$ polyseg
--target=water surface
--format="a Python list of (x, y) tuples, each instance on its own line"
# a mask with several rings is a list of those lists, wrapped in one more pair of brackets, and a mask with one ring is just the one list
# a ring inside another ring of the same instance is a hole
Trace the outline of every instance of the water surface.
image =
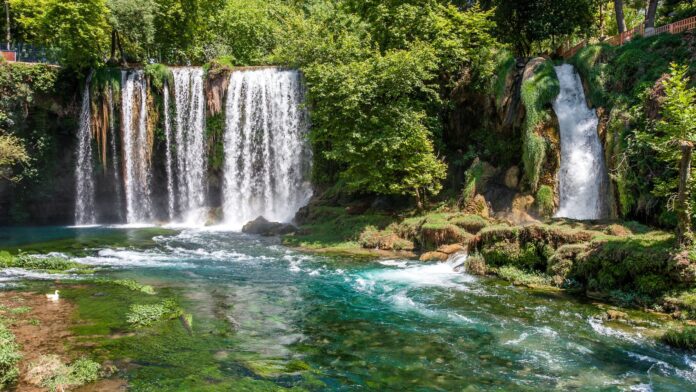
[[(145, 340), (113, 347), (110, 356), (123, 356), (139, 366), (130, 366), (125, 374), (134, 390), (167, 390), (189, 385), (233, 385), (240, 380), (261, 380), (283, 388), (297, 385), (316, 390), (413, 390), (418, 391), (535, 390), (683, 391), (696, 389), (696, 356), (661, 345), (646, 333), (652, 318), (637, 327), (607, 323), (600, 318), (604, 311), (596, 304), (584, 303), (553, 292), (531, 291), (490, 279), (477, 278), (455, 270), (455, 263), (427, 264), (403, 260), (371, 262), (308, 255), (281, 246), (278, 241), (225, 232), (187, 230), (159, 235), (145, 242), (138, 230), (109, 228), (29, 228), (24, 236), (0, 231), (5, 247), (24, 247), (44, 241), (61, 245), (60, 251), (75, 249), (64, 244), (74, 242), (84, 248), (74, 260), (101, 267), (101, 275), (133, 278), (176, 294), (194, 318), (194, 332), (189, 338), (175, 322), (161, 333), (143, 336), (158, 344), (147, 345)], [(17, 284), (23, 275), (15, 273), (0, 275), (0, 283), (8, 287)], [(225, 328), (229, 333), (214, 332)]]

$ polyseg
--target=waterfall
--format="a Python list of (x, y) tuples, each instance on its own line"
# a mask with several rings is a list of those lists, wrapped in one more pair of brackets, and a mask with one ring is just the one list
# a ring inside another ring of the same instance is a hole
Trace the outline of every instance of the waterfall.
[[(203, 79), (204, 75), (202, 68), (186, 68), (173, 68), (176, 112), (174, 140), (176, 144), (176, 196), (179, 209), (179, 216), (186, 224), (204, 224), (207, 216), (206, 206), (207, 154), (205, 128), (205, 104)], [(174, 185), (172, 181), (169, 199), (171, 211), (170, 217), (175, 218), (173, 194)], [(171, 154), (171, 130), (167, 132), (168, 154)], [(165, 119), (169, 121), (167, 112)]]
[(166, 146), (166, 166), (167, 184), (168, 206), (168, 215), (170, 220), (174, 218), (175, 212), (175, 204), (173, 162), (173, 154), (172, 135), (170, 113), (170, 92), (168, 83), (166, 81), (163, 88), (164, 118), (164, 126)]
[(309, 126), (307, 114), (303, 104), (304, 93), (301, 75), (297, 71), (272, 69), (233, 72), (230, 78), (226, 106), (226, 125), (224, 141), (225, 160), (224, 169), (223, 209), (225, 224), (238, 228), (261, 215), (271, 221), (289, 222), (300, 207), (306, 204), (312, 194), (308, 178), (311, 155), (307, 140)]
[(150, 149), (151, 144), (148, 139), (147, 120), (147, 88), (145, 76), (142, 70), (122, 71), (122, 140), (124, 175), (124, 184), (126, 199), (126, 217), (128, 223), (147, 222), (153, 218), (152, 206), (150, 190), (151, 174)]
[(123, 221), (125, 218), (122, 207), (123, 203), (123, 191), (121, 177), (121, 169), (119, 163), (119, 153), (117, 145), (117, 140), (118, 136), (115, 119), (114, 100), (114, 95), (113, 86), (109, 83), (107, 90), (107, 96), (106, 96), (108, 108), (110, 142), (112, 170), (112, 178), (115, 194), (115, 200), (117, 204), (116, 209), (116, 214), (120, 221)]
[(595, 111), (588, 107), (585, 98), (582, 82), (572, 65), (566, 64), (554, 68), (560, 82), (561, 91), (553, 105), (560, 124), (561, 154), (561, 166), (559, 175), (560, 195), (560, 207), (555, 217), (559, 217), (582, 220), (601, 219), (606, 215), (606, 211), (602, 196), (606, 175), (602, 146), (600, 142), (597, 130), (598, 126), (598, 119)]
[(76, 175), (76, 185), (75, 224), (80, 225), (87, 225), (96, 223), (96, 211), (93, 160), (91, 113), (90, 84), (91, 76), (90, 74), (83, 91), (80, 118), (80, 124), (78, 132)]

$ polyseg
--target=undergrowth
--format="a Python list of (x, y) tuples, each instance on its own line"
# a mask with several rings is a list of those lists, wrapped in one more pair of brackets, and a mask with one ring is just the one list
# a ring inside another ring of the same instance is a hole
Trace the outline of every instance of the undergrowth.
[(543, 137), (537, 133), (537, 128), (546, 121), (548, 114), (547, 109), (560, 92), (560, 86), (552, 61), (545, 61), (537, 66), (532, 76), (523, 82), (521, 89), (521, 98), (526, 110), (523, 138), (523, 162), (528, 182), (532, 190), (536, 191), (539, 181), (541, 168), (546, 156), (547, 143)]

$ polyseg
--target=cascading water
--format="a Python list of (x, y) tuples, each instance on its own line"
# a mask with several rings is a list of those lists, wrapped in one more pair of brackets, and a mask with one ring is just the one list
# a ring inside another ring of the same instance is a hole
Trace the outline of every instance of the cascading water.
[(308, 201), (313, 193), (307, 177), (311, 163), (311, 153), (307, 140), (309, 126), (307, 113), (303, 106), (304, 93), (301, 75), (297, 70), (265, 69), (233, 72), (230, 78), (226, 106), (226, 127), (224, 141), (225, 162), (224, 170), (223, 208), (225, 224), (238, 229), (247, 222), (261, 216), (269, 220), (287, 222), (291, 220), (296, 212)]
[(205, 223), (206, 217), (206, 193), (207, 163), (205, 124), (205, 105), (203, 79), (204, 75), (202, 68), (186, 68), (173, 68), (176, 111), (175, 122), (176, 164), (176, 194), (179, 211), (179, 216), (186, 224), (198, 224)]
[(80, 118), (80, 124), (78, 132), (76, 175), (76, 184), (75, 225), (87, 225), (96, 223), (96, 211), (94, 178), (93, 167), (93, 155), (92, 136), (90, 86), (91, 76), (90, 74), (83, 91)]
[(595, 111), (588, 107), (585, 98), (582, 82), (572, 65), (565, 64), (554, 68), (560, 82), (561, 92), (553, 104), (554, 109), (559, 121), (561, 134), (561, 166), (559, 175), (560, 193), (560, 207), (555, 216), (566, 218), (582, 220), (601, 219), (606, 215), (605, 207), (601, 193), (604, 186), (606, 173), (602, 147), (597, 133), (598, 119)]
[(166, 143), (167, 147), (166, 152), (166, 165), (167, 183), (168, 205), (168, 215), (170, 219), (173, 219), (175, 212), (174, 176), (173, 169), (173, 158), (172, 132), (171, 128), (169, 86), (166, 80), (163, 88), (164, 120), (164, 126)]
[(125, 219), (122, 206), (123, 202), (123, 191), (121, 177), (121, 170), (119, 162), (119, 155), (117, 144), (118, 133), (115, 120), (114, 99), (113, 85), (108, 85), (106, 98), (108, 107), (109, 125), (110, 140), (112, 172), (112, 178), (115, 194), (115, 200), (117, 204), (116, 214), (120, 222)]
[(126, 199), (126, 217), (128, 223), (149, 222), (153, 217), (150, 187), (151, 179), (150, 144), (148, 139), (147, 120), (147, 89), (145, 76), (143, 71), (137, 70), (135, 71), (122, 71), (122, 139), (124, 174), (124, 184)]

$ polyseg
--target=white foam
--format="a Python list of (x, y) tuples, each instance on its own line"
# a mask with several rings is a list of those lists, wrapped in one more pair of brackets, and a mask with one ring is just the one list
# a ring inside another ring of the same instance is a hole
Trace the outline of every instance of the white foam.
[(10, 282), (23, 279), (38, 280), (46, 280), (69, 279), (79, 279), (80, 275), (68, 274), (54, 274), (24, 269), (22, 268), (6, 268), (4, 269), (0, 269), (0, 281), (5, 282)]
[(638, 334), (632, 334), (625, 332), (616, 330), (608, 327), (604, 325), (601, 319), (593, 317), (588, 318), (588, 322), (594, 331), (601, 335), (606, 336), (613, 337), (625, 340), (634, 343), (638, 343), (642, 341), (642, 335)]

